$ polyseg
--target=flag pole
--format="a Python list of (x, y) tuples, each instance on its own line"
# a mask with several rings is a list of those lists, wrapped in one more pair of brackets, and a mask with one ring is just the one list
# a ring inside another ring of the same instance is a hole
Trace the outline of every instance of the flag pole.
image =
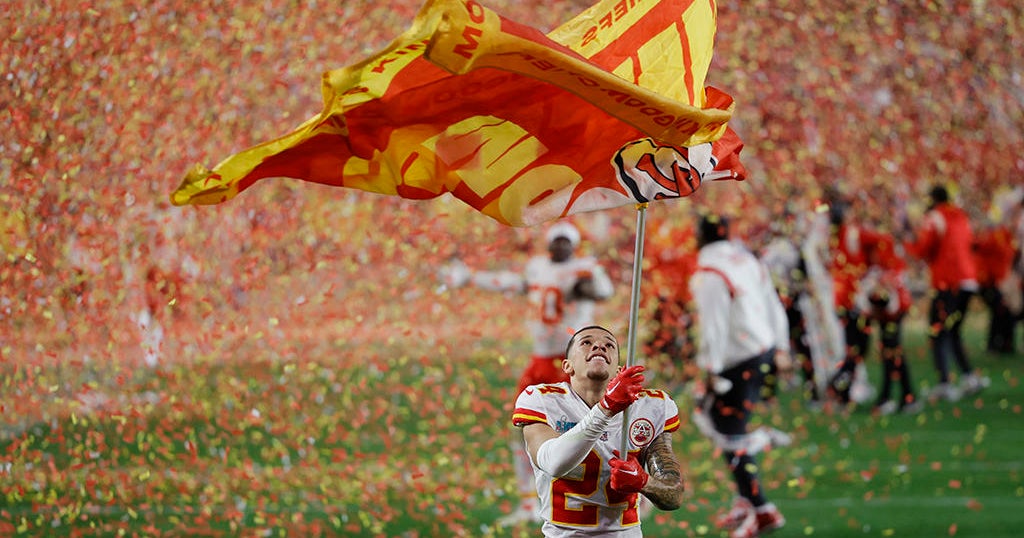
[[(626, 368), (634, 365), (636, 356), (640, 295), (640, 289), (646, 222), (646, 211), (648, 203), (636, 203), (637, 217), (635, 239), (629, 319), (627, 342), (627, 353)], [(622, 425), (620, 458), (628, 459), (629, 407), (622, 412)]]

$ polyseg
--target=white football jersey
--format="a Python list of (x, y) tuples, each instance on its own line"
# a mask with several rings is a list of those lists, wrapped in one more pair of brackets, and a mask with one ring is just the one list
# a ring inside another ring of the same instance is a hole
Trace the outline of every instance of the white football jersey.
[[(641, 537), (637, 494), (623, 494), (611, 490), (609, 484), (611, 469), (608, 462), (622, 446), (623, 412), (611, 418), (607, 429), (581, 464), (563, 477), (554, 477), (534, 467), (535, 481), (540, 502), (544, 537), (563, 538), (577, 536)], [(520, 427), (535, 423), (545, 423), (561, 434), (575, 426), (591, 409), (572, 389), (568, 382), (552, 384), (531, 385), (518, 396), (513, 416), (513, 424)], [(628, 451), (639, 452), (664, 432), (675, 432), (680, 426), (677, 405), (666, 392), (645, 389), (638, 400), (628, 408)]]
[(547, 256), (537, 256), (529, 260), (524, 271), (530, 309), (528, 325), (533, 339), (533, 355), (538, 356), (563, 356), (569, 339), (574, 332), (594, 323), (595, 302), (591, 300), (572, 300), (572, 290), (581, 277), (591, 277), (596, 291), (603, 299), (612, 295), (612, 283), (604, 270), (593, 257), (573, 258), (563, 263), (555, 263)]

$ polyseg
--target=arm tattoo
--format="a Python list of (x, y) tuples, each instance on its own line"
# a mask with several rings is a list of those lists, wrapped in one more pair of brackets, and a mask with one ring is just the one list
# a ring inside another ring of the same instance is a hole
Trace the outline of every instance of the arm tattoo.
[(682, 505), (684, 493), (684, 487), (679, 463), (672, 449), (671, 434), (666, 432), (658, 436), (642, 453), (650, 478), (642, 493), (657, 507), (662, 510), (675, 510)]

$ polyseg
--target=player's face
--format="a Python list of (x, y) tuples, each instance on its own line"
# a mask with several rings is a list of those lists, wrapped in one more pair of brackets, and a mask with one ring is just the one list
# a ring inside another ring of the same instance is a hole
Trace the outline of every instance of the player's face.
[(552, 261), (557, 262), (564, 262), (572, 257), (574, 250), (572, 243), (568, 238), (562, 237), (557, 237), (549, 243), (548, 250)]
[(602, 381), (610, 378), (618, 370), (619, 350), (615, 337), (603, 329), (593, 328), (584, 330), (576, 335), (567, 355), (567, 361), (569, 368), (568, 375), (573, 376), (583, 376), (589, 379)]

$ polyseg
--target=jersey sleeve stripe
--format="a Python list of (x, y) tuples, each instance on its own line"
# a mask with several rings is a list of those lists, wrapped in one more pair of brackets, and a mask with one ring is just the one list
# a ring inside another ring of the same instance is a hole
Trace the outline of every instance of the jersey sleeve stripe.
[(547, 423), (547, 419), (545, 413), (524, 408), (516, 408), (512, 417), (512, 421), (515, 426), (521, 426), (533, 423)]
[(666, 432), (674, 432), (678, 430), (681, 425), (680, 420), (678, 415), (675, 415), (667, 420), (666, 419), (664, 430)]

